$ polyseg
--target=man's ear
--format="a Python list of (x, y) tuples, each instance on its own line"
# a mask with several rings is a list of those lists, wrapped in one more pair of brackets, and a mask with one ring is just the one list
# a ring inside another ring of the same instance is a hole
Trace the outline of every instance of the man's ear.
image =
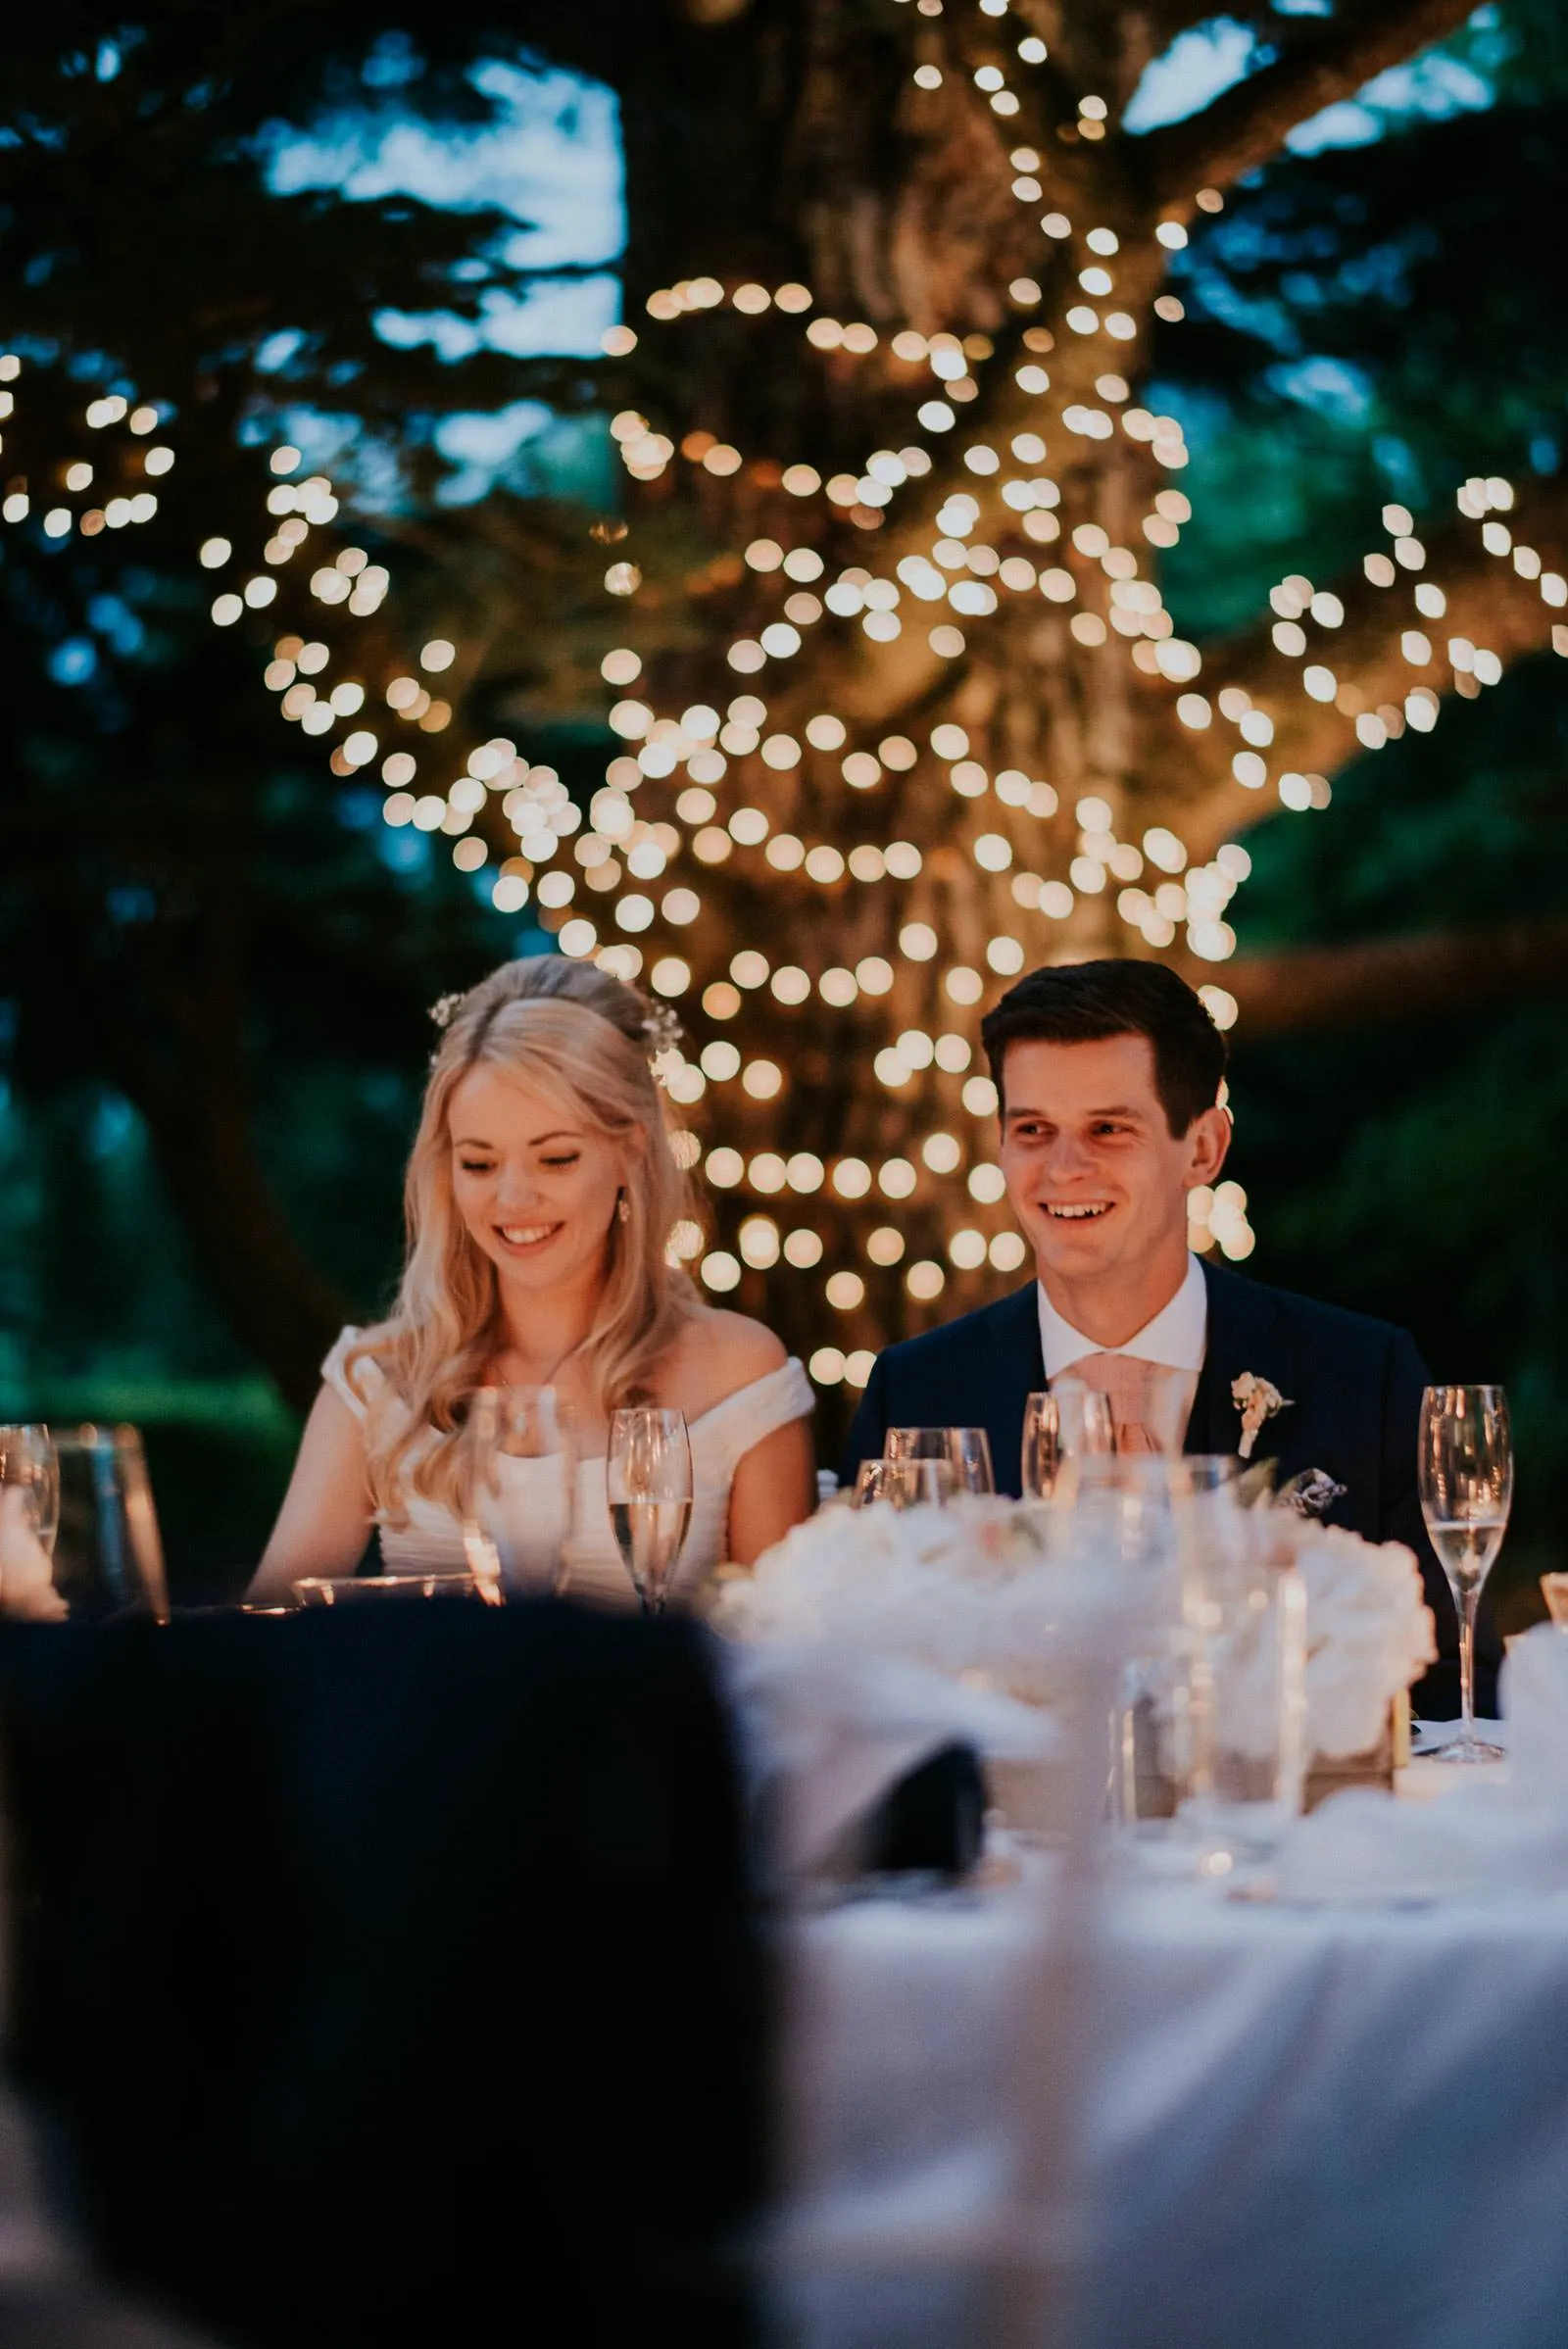
[(1200, 1113), (1194, 1121), (1187, 1134), (1188, 1164), (1184, 1178), (1184, 1187), (1190, 1190), (1215, 1183), (1228, 1154), (1233, 1129), (1229, 1112), (1216, 1104)]

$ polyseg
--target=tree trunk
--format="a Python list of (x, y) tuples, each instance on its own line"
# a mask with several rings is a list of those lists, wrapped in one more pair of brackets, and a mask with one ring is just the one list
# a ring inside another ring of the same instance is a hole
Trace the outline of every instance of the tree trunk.
[[(627, 72), (628, 315), (640, 339), (620, 395), (669, 450), (638, 465), (617, 558), (641, 575), (606, 621), (643, 661), (617, 791), (594, 807), (599, 873), (657, 838), (668, 877), (573, 897), (567, 947), (604, 952), (676, 999), (692, 1032), (680, 1086), (724, 1184), (714, 1242), (754, 1264), (740, 1295), (806, 1343), (826, 1326), (850, 1354), (983, 1296), (1014, 1261), (995, 1191), (993, 1103), (977, 1055), (978, 1002), (1023, 966), (1095, 953), (1182, 950), (1252, 1008), (1222, 911), (1237, 883), (1215, 850), (1362, 747), (1404, 726), (1410, 692), (1475, 692), (1475, 651), (1506, 660), (1551, 639), (1557, 516), (1545, 507), (1516, 568), (1479, 548), (1480, 517), (1400, 556), (1395, 588), (1343, 584), (1344, 622), (1292, 657), (1269, 614), (1252, 634), (1209, 652), (1178, 643), (1158, 593), (1157, 559), (1186, 519), (1180, 430), (1140, 406), (1150, 336), (1184, 222), (1278, 147), (1288, 127), (1462, 19), (1460, 0), (1396, 0), (1279, 27), (1274, 62), (1191, 122), (1139, 140), (1115, 123), (1152, 52), (1197, 10), (1024, 0), (1003, 19), (760, 1), (750, 11), (688, 9), (663, 70)], [(1446, 584), (1449, 610), (1417, 661), (1413, 578)], [(779, 1242), (823, 1252), (809, 1279), (762, 1276)], [(1304, 669), (1333, 663), (1329, 704), (1304, 689)], [(805, 463), (824, 486), (795, 494), (784, 471)], [(715, 763), (704, 706), (729, 720)], [(1030, 66), (1018, 42), (1034, 26), (1049, 54)]]

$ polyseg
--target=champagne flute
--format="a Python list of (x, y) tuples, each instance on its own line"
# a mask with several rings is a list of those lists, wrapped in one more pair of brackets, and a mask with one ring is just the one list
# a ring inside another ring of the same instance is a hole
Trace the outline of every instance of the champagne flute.
[(1047, 1501), (1053, 1496), (1064, 1459), (1076, 1455), (1109, 1455), (1115, 1452), (1115, 1433), (1109, 1397), (1086, 1385), (1074, 1385), (1060, 1392), (1043, 1391), (1030, 1394), (1026, 1401), (1022, 1443), (1021, 1485), (1025, 1498)]
[(1474, 1708), (1474, 1636), (1479, 1594), (1500, 1546), (1508, 1520), (1513, 1483), (1513, 1457), (1507, 1398), (1498, 1385), (1430, 1386), (1423, 1395), (1418, 1437), (1418, 1485), (1423, 1515), (1431, 1542), (1447, 1577), (1460, 1620), (1461, 1733), (1433, 1757), (1446, 1763), (1470, 1764), (1504, 1759), (1504, 1749), (1476, 1737)]
[(612, 1412), (607, 1458), (607, 1491), (613, 1534), (645, 1615), (662, 1614), (690, 1526), (694, 1493), (692, 1458), (686, 1421), (681, 1410), (637, 1405)]

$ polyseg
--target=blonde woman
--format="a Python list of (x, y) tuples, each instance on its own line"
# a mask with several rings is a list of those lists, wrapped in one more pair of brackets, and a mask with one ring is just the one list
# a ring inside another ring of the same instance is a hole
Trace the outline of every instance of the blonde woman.
[[(676, 1590), (724, 1557), (748, 1563), (809, 1512), (814, 1496), (809, 1382), (762, 1324), (705, 1304), (664, 1253), (668, 1233), (688, 1206), (649, 1058), (659, 1020), (643, 998), (596, 968), (555, 955), (512, 961), (449, 1006), (406, 1179), (407, 1264), (393, 1315), (372, 1331), (345, 1330), (328, 1356), (282, 1510), (251, 1589), (253, 1598), (286, 1597), (297, 1577), (350, 1577), (375, 1524), (386, 1571), (463, 1564), (458, 1445), (466, 1395), (485, 1383), (554, 1390), (574, 1430), (581, 1458), (568, 1592), (615, 1605), (634, 1596), (612, 1538), (606, 1498), (604, 1448), (610, 1411), (634, 1399), (681, 1409), (690, 1428), (696, 1493)], [(544, 1461), (507, 1462), (524, 1481), (508, 1487), (508, 1508), (549, 1525)]]

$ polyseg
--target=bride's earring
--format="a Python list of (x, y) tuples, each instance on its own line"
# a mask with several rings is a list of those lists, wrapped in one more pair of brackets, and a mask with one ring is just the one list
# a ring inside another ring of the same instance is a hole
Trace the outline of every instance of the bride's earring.
[(617, 1220), (623, 1224), (630, 1220), (630, 1205), (623, 1189), (617, 1193), (616, 1211)]

